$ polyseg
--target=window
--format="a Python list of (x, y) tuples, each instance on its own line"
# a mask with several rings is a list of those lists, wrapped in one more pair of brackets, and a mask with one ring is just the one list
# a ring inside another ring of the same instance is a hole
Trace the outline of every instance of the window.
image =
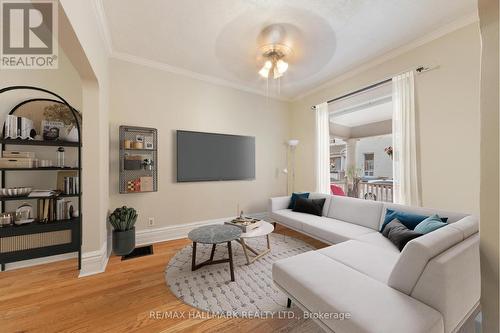
[(364, 175), (367, 176), (373, 176), (374, 174), (374, 153), (365, 153), (364, 156)]

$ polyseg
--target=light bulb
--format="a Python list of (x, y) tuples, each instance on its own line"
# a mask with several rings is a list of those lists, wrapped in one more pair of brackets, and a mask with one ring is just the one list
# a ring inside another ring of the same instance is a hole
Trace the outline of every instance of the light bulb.
[(288, 63), (281, 59), (279, 61), (278, 59), (276, 66), (279, 73), (282, 74), (287, 71), (288, 67)]
[(268, 69), (264, 67), (258, 72), (262, 77), (267, 78), (268, 78), (269, 74), (269, 69)]
[(271, 69), (272, 65), (272, 62), (269, 60), (267, 60), (264, 65), (263, 68), (268, 69), (268, 70)]

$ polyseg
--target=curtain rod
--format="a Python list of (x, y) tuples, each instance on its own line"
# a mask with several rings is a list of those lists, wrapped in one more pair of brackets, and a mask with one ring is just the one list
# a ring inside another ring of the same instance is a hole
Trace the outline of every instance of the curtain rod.
[[(392, 77), (391, 77), (378, 82), (368, 86), (362, 88), (332, 99), (329, 100), (325, 103), (329, 104), (338, 100), (346, 98), (351, 96), (374, 88), (392, 81)], [(415, 70), (418, 73), (420, 73), (428, 71), (437, 68), (437, 66), (431, 67), (418, 66)], [(315, 105), (310, 108), (315, 111), (316, 106)]]

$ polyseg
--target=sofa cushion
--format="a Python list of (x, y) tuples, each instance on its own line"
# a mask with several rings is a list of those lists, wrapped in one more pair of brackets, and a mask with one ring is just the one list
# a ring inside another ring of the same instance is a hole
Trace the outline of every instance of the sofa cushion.
[(329, 210), (331, 199), (332, 196), (327, 194), (321, 193), (316, 193), (312, 192), (314, 193), (310, 193), (309, 198), (312, 199), (320, 199), (324, 198), (325, 199), (325, 203), (324, 203), (322, 212), (322, 216), (327, 216)]
[(407, 243), (407, 244), (401, 253), (388, 281), (388, 285), (409, 295), (413, 289), (429, 260), (463, 240), (463, 235), (461, 231), (452, 227), (452, 224), (414, 239)]
[(373, 233), (366, 234), (355, 238), (355, 240), (368, 243), (384, 249), (397, 254), (399, 256), (400, 252), (396, 246), (379, 232), (375, 232)]
[(379, 231), (379, 224), (383, 203), (374, 201), (358, 199), (340, 196), (332, 196), (331, 198), (329, 211), (327, 216), (335, 219), (352, 223)]
[(419, 233), (424, 234), (431, 232), (447, 225), (447, 223), (443, 222), (439, 215), (435, 214), (420, 222), (414, 229), (414, 231)]
[(374, 230), (355, 224), (326, 217), (322, 217), (318, 219), (309, 219), (302, 222), (302, 230), (312, 236), (326, 241), (329, 243), (336, 244), (353, 239), (364, 234), (376, 232)]
[(303, 193), (292, 193), (289, 204), (288, 209), (292, 209), (295, 207), (296, 201), (299, 198), (307, 198), (309, 197), (309, 193), (307, 192)]
[(297, 198), (295, 205), (293, 209), (294, 212), (301, 212), (303, 213), (310, 214), (318, 216), (322, 216), (322, 210), (325, 203), (326, 198), (319, 199), (315, 199)]
[(276, 284), (295, 299), (310, 312), (323, 313), (349, 313), (351, 318), (347, 320), (321, 319), (322, 323), (334, 332), (355, 332), (364, 333), (373, 332), (396, 333), (443, 333), (443, 320), (439, 312), (424, 304), (398, 291), (323, 254), (316, 251), (311, 251), (278, 261), (273, 266), (273, 278)]
[(310, 214), (295, 212), (289, 209), (284, 209), (276, 211), (270, 213), (271, 218), (278, 223), (299, 231), (302, 231), (302, 226), (304, 222), (315, 223), (321, 221), (324, 217), (315, 216)]
[(413, 231), (409, 229), (397, 219), (394, 219), (385, 226), (382, 233), (384, 237), (386, 237), (401, 251), (409, 241), (415, 238), (422, 236), (424, 234)]
[(380, 219), (380, 228), (378, 228), (379, 231), (384, 222), (387, 209), (394, 210), (402, 212), (407, 212), (420, 215), (429, 216), (437, 213), (440, 217), (448, 217), (447, 223), (452, 223), (460, 220), (468, 215), (468, 214), (453, 212), (430, 208), (416, 207), (407, 206), (398, 204), (388, 203), (384, 203)]
[(380, 281), (381, 282), (386, 283), (393, 268), (399, 256), (399, 252), (395, 252), (391, 250), (387, 250), (383, 248), (364, 242), (354, 240), (350, 240), (339, 244), (323, 248), (317, 251), (358, 271)]

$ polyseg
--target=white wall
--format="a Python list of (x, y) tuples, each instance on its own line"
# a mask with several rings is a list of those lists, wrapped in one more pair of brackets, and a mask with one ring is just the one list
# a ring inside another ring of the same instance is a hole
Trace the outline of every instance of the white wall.
[(478, 213), (479, 209), (479, 111), (479, 86), (480, 44), (478, 24), (474, 23), (417, 47), (402, 54), (376, 62), (362, 70), (354, 71), (334, 80), (312, 93), (292, 103), (292, 135), (301, 141), (297, 151), (297, 164), (296, 189), (307, 190), (314, 190), (314, 115), (310, 108), (311, 106), (390, 77), (402, 71), (422, 65), (440, 65), (439, 69), (425, 73), (416, 76), (416, 98), (419, 168), (421, 176), (422, 200), (424, 206)]
[(374, 176), (381, 177), (387, 177), (392, 178), (392, 159), (385, 153), (384, 149), (387, 147), (392, 145), (392, 135), (385, 135), (383, 136), (369, 137), (357, 140), (356, 150), (357, 168), (358, 168), (364, 171), (364, 153), (374, 153)]
[[(115, 59), (110, 61), (111, 102), (110, 124), (111, 128), (111, 148), (110, 197), (112, 207), (127, 205), (137, 209), (139, 214), (137, 226), (138, 230), (147, 228), (147, 217), (154, 217), (156, 222), (155, 228), (233, 216), (237, 214), (237, 207), (248, 213), (266, 212), (268, 198), (279, 195), (284, 195), (286, 191), (286, 178), (280, 171), (286, 167), (286, 157), (285, 142), (289, 138), (289, 104), (265, 98), (266, 97), (208, 83), (153, 68)], [(198, 182), (192, 183), (176, 183), (175, 155), (175, 133), (177, 129), (256, 136), (256, 180), (250, 181)], [(158, 128), (158, 192), (151, 193), (119, 194), (118, 172), (119, 168), (118, 153), (118, 129), (119, 125), (128, 125)]]

